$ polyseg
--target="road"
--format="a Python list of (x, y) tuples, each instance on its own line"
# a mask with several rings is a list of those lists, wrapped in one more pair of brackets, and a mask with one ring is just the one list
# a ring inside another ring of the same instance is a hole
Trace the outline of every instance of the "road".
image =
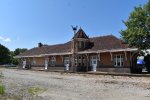
[[(25, 70), (9, 69), (1, 69), (2, 73), (4, 77), (2, 78), (2, 82), (5, 86), (6, 90), (5, 89), (6, 95), (4, 96), (8, 96), (4, 99), (8, 98), (12, 100), (150, 100), (150, 77), (135, 77), (119, 76), (99, 75), (76, 74), (70, 73), (49, 72), (35, 71)], [(29, 93), (29, 89), (33, 87), (36, 88), (40, 88), (44, 90), (45, 91), (39, 92), (41, 93), (33, 94)]]

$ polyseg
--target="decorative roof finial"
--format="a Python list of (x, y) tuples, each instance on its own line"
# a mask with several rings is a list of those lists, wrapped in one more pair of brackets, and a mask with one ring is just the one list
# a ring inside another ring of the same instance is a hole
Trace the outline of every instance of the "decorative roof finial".
[(76, 33), (77, 29), (78, 26), (74, 26), (76, 27), (72, 26), (72, 28), (74, 32), (74, 35)]
[(73, 31), (76, 31), (78, 26), (74, 26), (76, 27), (72, 26)]

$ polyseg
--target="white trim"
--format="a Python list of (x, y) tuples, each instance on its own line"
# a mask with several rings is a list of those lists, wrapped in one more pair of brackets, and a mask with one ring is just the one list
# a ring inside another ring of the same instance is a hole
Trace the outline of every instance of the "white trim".
[(69, 55), (73, 53), (69, 52), (67, 53), (58, 53), (46, 54), (35, 55), (29, 56), (16, 56), (13, 58), (21, 58), (34, 57), (41, 57), (50, 56), (63, 55)]
[[(133, 48), (128, 48), (126, 49), (116, 49), (108, 50), (104, 50), (90, 51), (84, 51), (78, 52), (78, 54), (82, 54), (93, 53), (100, 53), (111, 52), (115, 52), (128, 51), (136, 51), (139, 49), (135, 48), (131, 49)], [(16, 56), (13, 58), (21, 58), (34, 57), (43, 57), (48, 56), (61, 55), (69, 55), (73, 53), (71, 52), (67, 52), (65, 53), (58, 53), (44, 54), (37, 55), (27, 56)]]
[(100, 53), (111, 52), (115, 52), (128, 51), (137, 51), (139, 49), (135, 48), (131, 49), (132, 48), (128, 48), (126, 49), (117, 49), (105, 50), (92, 51), (86, 51), (78, 52), (78, 54), (93, 53)]
[(137, 48), (131, 49), (132, 48), (128, 48), (126, 49), (117, 49), (105, 50), (98, 50), (99, 53), (106, 52), (113, 52), (126, 51), (137, 51), (138, 49)]
[(46, 71), (48, 68), (49, 62), (49, 58), (47, 57), (46, 56), (44, 61), (45, 69)]
[(100, 60), (100, 53), (97, 53), (98, 57), (99, 62)]
[[(115, 67), (122, 67), (124, 66), (124, 59), (123, 54), (115, 54), (114, 56), (115, 60), (113, 61), (117, 64), (114, 64)], [(117, 63), (118, 65), (118, 60), (117, 56), (120, 56), (119, 60), (120, 59), (119, 61), (120, 65), (118, 66)], [(122, 64), (123, 61), (123, 66)], [(123, 59), (123, 60), (122, 61), (122, 59)]]
[(97, 55), (94, 55), (90, 56), (90, 66), (92, 66), (92, 71), (96, 71), (98, 63)]

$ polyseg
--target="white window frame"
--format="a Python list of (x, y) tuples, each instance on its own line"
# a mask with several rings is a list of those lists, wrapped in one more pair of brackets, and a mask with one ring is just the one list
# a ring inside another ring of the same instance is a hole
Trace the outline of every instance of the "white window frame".
[(68, 57), (64, 57), (64, 65), (69, 64), (70, 64), (70, 58)]
[(51, 58), (51, 66), (55, 66), (56, 62), (56, 58), (57, 57), (53, 56)]
[(74, 61), (75, 65), (76, 67), (77, 65), (77, 59), (76, 57)]
[(92, 66), (93, 58), (96, 62), (97, 65), (97, 59), (98, 61), (97, 57), (98, 59), (97, 55), (94, 55), (90, 57), (90, 66)]
[(36, 65), (36, 61), (34, 57), (32, 60), (32, 64), (35, 65)]
[[(123, 67), (124, 65), (124, 59), (123, 54), (118, 54), (114, 55), (114, 66), (117, 67)], [(119, 59), (118, 57), (119, 55)], [(118, 64), (119, 62), (119, 66)]]

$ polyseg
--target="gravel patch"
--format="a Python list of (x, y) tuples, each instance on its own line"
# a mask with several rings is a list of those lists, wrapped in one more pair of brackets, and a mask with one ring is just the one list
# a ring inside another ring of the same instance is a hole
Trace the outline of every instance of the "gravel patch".
[[(67, 73), (51, 72), (33, 71), (27, 70), (7, 69), (3, 69), (2, 72), (4, 77), (1, 79), (3, 84), (5, 85), (5, 90), (6, 94), (4, 96), (0, 96), (1, 98), (3, 97), (4, 98), (0, 100), (8, 100), (5, 98), (9, 98), (12, 100), (135, 100), (133, 99), (140, 100), (150, 100), (150, 77), (126, 77), (122, 76), (94, 75), (81, 74)], [(30, 94), (28, 90), (33, 87), (44, 89), (40, 94)]]

